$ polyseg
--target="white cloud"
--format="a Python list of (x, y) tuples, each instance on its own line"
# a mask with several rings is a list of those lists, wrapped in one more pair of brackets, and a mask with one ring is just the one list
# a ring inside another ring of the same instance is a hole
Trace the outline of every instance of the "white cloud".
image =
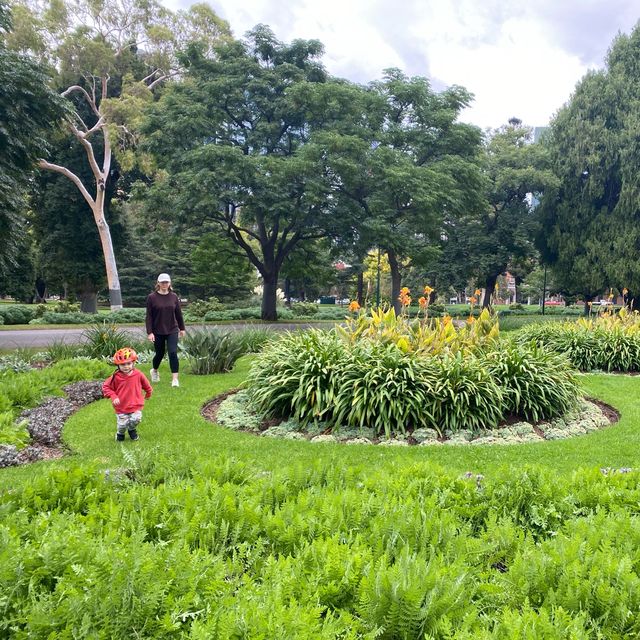
[(529, 23), (519, 19), (510, 19), (503, 23), (491, 42), (483, 42), (470, 47), (449, 37), (430, 41), (428, 47), (432, 75), (447, 84), (460, 84), (476, 95), (474, 102), (462, 117), (484, 127), (504, 124), (511, 117), (516, 117), (533, 126), (544, 125), (569, 97), (577, 81), (587, 70), (575, 56), (562, 50), (549, 41), (536, 23)]
[[(230, 23), (237, 37), (259, 23), (268, 24), (280, 40), (287, 42), (296, 38), (319, 39), (327, 50), (323, 60), (330, 73), (363, 83), (380, 78), (384, 68), (399, 67), (408, 75), (426, 75), (437, 89), (458, 83), (476, 95), (473, 105), (463, 113), (462, 119), (486, 127), (498, 127), (515, 115), (531, 126), (545, 125), (556, 111), (568, 100), (576, 84), (591, 66), (601, 66), (611, 41), (618, 31), (629, 32), (636, 19), (635, 0), (542, 0), (538, 3), (520, 0), (407, 0), (392, 2), (383, 0), (210, 0), (211, 6)], [(192, 0), (162, 0), (172, 9), (190, 5)]]

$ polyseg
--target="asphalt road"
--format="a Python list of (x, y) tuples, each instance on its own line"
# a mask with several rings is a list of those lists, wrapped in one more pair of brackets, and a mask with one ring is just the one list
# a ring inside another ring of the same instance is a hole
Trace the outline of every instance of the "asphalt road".
[[(83, 341), (84, 328), (62, 328), (42, 327), (42, 328), (23, 330), (6, 330), (0, 331), (0, 349), (13, 349), (27, 347), (33, 347), (37, 348), (44, 347), (57, 343), (77, 344)], [(264, 328), (277, 331), (292, 331), (312, 327), (331, 327), (331, 323), (291, 323), (263, 324), (238, 324), (206, 325), (206, 328), (216, 328), (222, 330), (237, 330), (253, 328)], [(128, 332), (137, 339), (144, 339), (145, 335), (144, 329), (140, 327), (119, 327), (124, 331)], [(196, 330), (202, 327), (187, 326), (187, 332)]]

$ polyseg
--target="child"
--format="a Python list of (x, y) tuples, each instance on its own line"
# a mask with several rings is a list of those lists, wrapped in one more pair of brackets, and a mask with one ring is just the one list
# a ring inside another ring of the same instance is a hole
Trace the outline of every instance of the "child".
[[(137, 353), (132, 348), (126, 347), (116, 351), (113, 357), (113, 362), (119, 369), (103, 383), (103, 395), (111, 399), (117, 418), (117, 424), (116, 441), (121, 442), (125, 440), (125, 431), (128, 431), (131, 440), (137, 440), (139, 437), (136, 429), (142, 418), (142, 409), (144, 405), (144, 400), (150, 398), (152, 393), (152, 388), (148, 380), (140, 371), (135, 369), (135, 363), (138, 358)], [(143, 399), (143, 389), (146, 395)]]

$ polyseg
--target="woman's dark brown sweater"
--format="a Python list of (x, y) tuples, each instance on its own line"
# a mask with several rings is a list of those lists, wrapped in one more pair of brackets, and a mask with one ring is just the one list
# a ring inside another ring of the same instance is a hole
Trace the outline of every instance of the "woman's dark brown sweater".
[(153, 292), (147, 297), (146, 308), (146, 332), (161, 335), (169, 335), (180, 330), (185, 331), (185, 326), (179, 300), (176, 294), (172, 292), (164, 295), (157, 292)]

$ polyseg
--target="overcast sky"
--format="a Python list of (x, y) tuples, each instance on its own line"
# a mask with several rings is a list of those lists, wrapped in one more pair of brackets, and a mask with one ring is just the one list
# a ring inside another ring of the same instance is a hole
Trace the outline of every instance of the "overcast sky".
[[(545, 126), (558, 109), (568, 100), (576, 84), (588, 69), (602, 68), (609, 45), (619, 32), (629, 33), (640, 18), (640, 2), (635, 0), (234, 0), (207, 0), (217, 13), (229, 22), (235, 36), (240, 37), (259, 22), (269, 25), (281, 41), (288, 42), (296, 38), (319, 39), (325, 46), (324, 64), (332, 74), (363, 84), (380, 78), (384, 68), (398, 67), (408, 75), (426, 76), (438, 91), (455, 83), (463, 86), (476, 95), (472, 106), (464, 112), (461, 119), (484, 127), (498, 127), (514, 116), (531, 126)], [(171, 9), (184, 8), (192, 4), (192, 0), (162, 0)]]

